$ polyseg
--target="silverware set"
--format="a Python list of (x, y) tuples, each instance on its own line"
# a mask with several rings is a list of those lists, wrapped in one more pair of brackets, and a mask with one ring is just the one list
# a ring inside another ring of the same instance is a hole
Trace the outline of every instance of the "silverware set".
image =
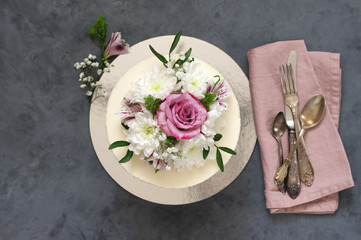
[[(302, 126), (302, 130), (298, 118), (298, 101), (297, 76), (296, 72), (297, 66), (297, 52), (291, 50), (286, 66), (282, 65), (280, 68), (280, 78), (285, 106), (284, 115), (282, 112), (278, 113), (273, 123), (272, 134), (277, 140), (279, 147), (279, 157), (280, 167), (275, 176), (275, 182), (278, 186), (280, 191), (284, 193), (287, 191), (290, 197), (294, 199), (299, 195), (301, 188), (301, 181), (307, 186), (312, 186), (314, 179), (314, 171), (308, 156), (304, 142), (303, 136), (306, 130), (318, 124), (321, 120), (323, 116), (325, 108), (325, 101), (323, 95), (317, 95), (311, 98), (305, 105), (300, 116)], [(283, 154), (282, 145), (280, 140), (285, 131), (287, 125), (289, 147), (290, 151), (286, 159), (283, 162)]]

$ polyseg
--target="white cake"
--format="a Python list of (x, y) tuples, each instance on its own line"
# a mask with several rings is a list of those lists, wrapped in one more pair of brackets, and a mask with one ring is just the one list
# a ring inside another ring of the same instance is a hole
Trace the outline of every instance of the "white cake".
[[(181, 188), (191, 186), (203, 182), (219, 171), (219, 168), (215, 159), (206, 159), (204, 165), (198, 168), (194, 167), (191, 170), (184, 168), (178, 171), (174, 169), (167, 171), (162, 171), (155, 173), (154, 168), (134, 154), (130, 161), (121, 165), (131, 174), (146, 182), (159, 186), (169, 188)], [(154, 65), (158, 65), (160, 69), (163, 66), (155, 56), (138, 63), (122, 76), (120, 78), (113, 89), (108, 101), (106, 120), (106, 127), (109, 140), (109, 144), (120, 140), (125, 140), (126, 136), (118, 114), (121, 107), (122, 100), (130, 90), (134, 82), (137, 81), (142, 73), (150, 73), (153, 69)], [(219, 146), (225, 146), (232, 149), (235, 149), (238, 141), (240, 129), (240, 113), (237, 100), (232, 92), (231, 96), (227, 98), (228, 108), (222, 113), (222, 117), (226, 122), (225, 127), (220, 129), (219, 133), (223, 135), (222, 139), (216, 144)], [(208, 64), (201, 60), (195, 59), (210, 76), (221, 75), (217, 70)], [(127, 153), (127, 148), (117, 148), (112, 150), (115, 156), (119, 160)], [(226, 153), (222, 153), (224, 166), (232, 156)]]

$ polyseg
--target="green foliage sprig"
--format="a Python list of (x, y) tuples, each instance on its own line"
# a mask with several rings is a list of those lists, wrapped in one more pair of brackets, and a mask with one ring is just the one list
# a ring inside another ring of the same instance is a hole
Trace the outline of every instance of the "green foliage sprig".
[(91, 28), (89, 29), (88, 34), (92, 39), (98, 42), (98, 44), (97, 44), (101, 51), (101, 55), (100, 66), (99, 66), (102, 70), (104, 67), (104, 62), (103, 58), (104, 56), (104, 52), (106, 48), (106, 40), (108, 23), (105, 20), (105, 16), (106, 15), (102, 14), (95, 20), (95, 22)]
[[(130, 144), (129, 142), (125, 141), (115, 141), (117, 142), (113, 142), (109, 147), (109, 150), (116, 148), (121, 147), (129, 146)], [(133, 155), (133, 151), (132, 151), (128, 149), (126, 154), (120, 161), (119, 159), (119, 163), (125, 163), (129, 161), (129, 159), (130, 161)]]
[(205, 97), (202, 99), (200, 99), (200, 102), (204, 105), (208, 112), (210, 110), (210, 106), (215, 102), (216, 94), (214, 93), (205, 93)]
[[(151, 51), (163, 64), (167, 69), (168, 67), (168, 65), (167, 65), (170, 61), (171, 54), (177, 46), (179, 42), (180, 38), (182, 34), (182, 31), (179, 31), (176, 35), (174, 39), (170, 48), (168, 56), (168, 61), (163, 55), (158, 52), (150, 45), (149, 46), (149, 47)], [(175, 68), (179, 68), (187, 61), (193, 61), (193, 59), (190, 59), (191, 51), (192, 53), (192, 48), (190, 48), (185, 54), (183, 60), (181, 59), (176, 60), (172, 67), (173, 69)]]
[(161, 103), (161, 99), (157, 98), (155, 99), (150, 95), (148, 95), (145, 99), (144, 97), (145, 103), (145, 105), (146, 109), (150, 111), (153, 115), (154, 116), (156, 115), (157, 111), (158, 110)]
[[(222, 156), (221, 151), (223, 151), (230, 154), (235, 155), (236, 155), (236, 152), (229, 148), (225, 147), (218, 147), (217, 145), (213, 145), (216, 147), (216, 158), (217, 164), (222, 172), (224, 172), (224, 167), (223, 160)], [(209, 146), (208, 149), (203, 148), (203, 159), (206, 159), (208, 156), (210, 150)], [(221, 134), (217, 133), (213, 138), (215, 142), (221, 140), (222, 136)]]

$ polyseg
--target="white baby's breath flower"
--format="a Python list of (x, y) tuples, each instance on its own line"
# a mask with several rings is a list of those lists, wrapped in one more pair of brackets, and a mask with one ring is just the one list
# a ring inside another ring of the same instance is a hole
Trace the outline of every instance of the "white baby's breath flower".
[(93, 55), (91, 54), (89, 54), (88, 57), (88, 59), (93, 59)]
[(98, 81), (94, 84), (97, 86), (102, 86), (101, 82)]
[(177, 78), (181, 80), (185, 77), (185, 73), (181, 71), (177, 71), (176, 76)]
[(86, 88), (86, 84), (81, 84), (80, 87), (81, 88), (83, 89)]
[(87, 65), (91, 65), (92, 63), (92, 62), (88, 60), (86, 63)]
[(85, 63), (89, 61), (89, 59), (88, 58), (84, 58), (84, 61)]
[(108, 61), (104, 61), (104, 62), (107, 68), (108, 66), (109, 68), (110, 64)]
[(86, 66), (85, 62), (81, 62), (80, 65), (82, 68), (85, 68)]
[(135, 115), (135, 119), (129, 122), (129, 126), (128, 135), (126, 139), (129, 143), (130, 141), (129, 149), (138, 155), (143, 151), (145, 157), (149, 157), (156, 149), (160, 147), (160, 141), (166, 140), (166, 136), (161, 130), (153, 116), (149, 111), (143, 111), (145, 112), (140, 112)]
[(103, 71), (106, 72), (110, 72), (109, 68), (104, 68)]
[(78, 62), (74, 63), (74, 68), (78, 68), (76, 67), (80, 65), (80, 64), (81, 63)]
[(92, 91), (87, 91), (86, 94), (86, 96), (91, 96), (92, 95)]
[(105, 90), (103, 88), (102, 93), (103, 98), (104, 97), (108, 97), (109, 95), (109, 93)]
[(82, 82), (82, 80), (83, 79), (79, 78), (79, 82)]
[(102, 73), (102, 69), (98, 69), (97, 72), (98, 75), (101, 75)]
[(79, 76), (79, 78), (84, 78), (84, 74), (85, 76), (84, 72), (81, 72)]
[(96, 55), (93, 55), (92, 58), (92, 60), (96, 60), (97, 56), (96, 58)]
[(93, 89), (95, 86), (96, 86), (94, 82), (93, 82), (90, 84)]
[(179, 59), (180, 55), (176, 53), (172, 53), (174, 54), (171, 54), (170, 59), (173, 63), (174, 62)]
[(201, 66), (199, 63), (191, 62), (193, 63), (185, 64), (183, 66), (185, 71), (185, 75), (182, 79), (181, 84), (183, 88), (182, 91), (184, 93), (189, 93), (193, 95), (198, 98), (204, 98), (204, 95), (207, 89), (207, 83), (209, 78), (207, 72), (203, 71)]

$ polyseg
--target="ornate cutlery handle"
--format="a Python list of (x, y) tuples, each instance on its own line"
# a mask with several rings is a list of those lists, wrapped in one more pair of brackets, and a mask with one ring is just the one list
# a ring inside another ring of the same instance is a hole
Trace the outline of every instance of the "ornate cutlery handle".
[[(278, 141), (279, 153), (279, 166), (282, 166), (283, 162), (283, 150), (282, 145), (280, 139), (276, 140)], [(286, 187), (285, 182), (282, 182), (278, 184), (278, 186), (279, 190), (283, 193), (286, 193)]]
[[(304, 140), (305, 139), (301, 138), (301, 142), (299, 146), (298, 147), (298, 161), (299, 165), (300, 177), (301, 181), (307, 186), (311, 186), (313, 184), (314, 178), (314, 171), (306, 150)], [(298, 134), (300, 128), (299, 121), (295, 122), (296, 132)]]
[[(291, 161), (288, 173), (287, 186), (287, 191), (291, 198), (295, 198), (299, 195), (300, 191), (300, 183), (299, 168), (298, 164), (297, 155), (295, 151), (291, 158)], [(296, 142), (296, 134), (295, 130), (291, 129), (288, 129), (289, 145), (290, 150), (294, 144), (295, 146)]]
[(303, 129), (305, 128), (301, 129), (296, 142), (291, 148), (289, 153), (287, 157), (284, 161), (282, 165), (277, 171), (274, 178), (275, 182), (277, 185), (282, 182), (283, 182), (285, 178), (287, 175), (287, 171), (289, 166), (291, 162), (291, 158), (294, 154), (300, 142), (300, 138), (304, 135), (307, 129)]

